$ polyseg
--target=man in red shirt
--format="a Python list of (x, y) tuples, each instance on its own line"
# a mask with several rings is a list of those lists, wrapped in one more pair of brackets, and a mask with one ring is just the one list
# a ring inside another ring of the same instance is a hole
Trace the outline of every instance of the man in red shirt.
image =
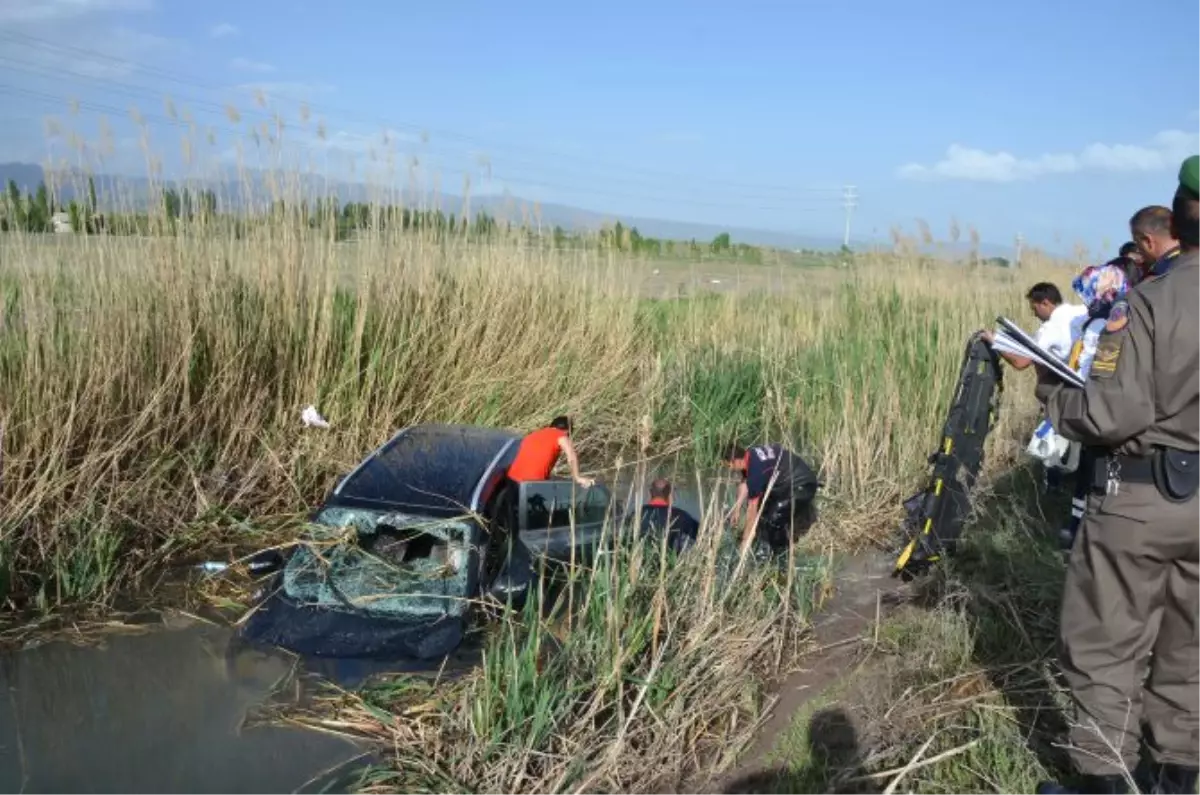
[(558, 416), (548, 425), (532, 432), (523, 437), (500, 485), (492, 514), (493, 518), (505, 517), (514, 530), (518, 524), (516, 518), (520, 483), (548, 481), (561, 454), (566, 456), (573, 480), (582, 488), (590, 488), (595, 482), (580, 473), (578, 457), (571, 440), (571, 422), (567, 416)]
[(549, 480), (560, 455), (565, 453), (573, 480), (582, 487), (589, 488), (595, 481), (580, 474), (578, 458), (571, 440), (571, 422), (567, 416), (556, 417), (548, 426), (532, 432), (523, 438), (513, 461), (507, 471), (507, 477), (514, 482), (532, 482)]

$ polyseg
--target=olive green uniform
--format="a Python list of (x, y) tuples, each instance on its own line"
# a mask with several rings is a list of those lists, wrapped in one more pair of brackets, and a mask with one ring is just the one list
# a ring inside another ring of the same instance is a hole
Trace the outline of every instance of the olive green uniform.
[(1081, 774), (1108, 777), (1137, 766), (1141, 722), (1148, 724), (1150, 750), (1156, 762), (1194, 767), (1198, 763), (1200, 696), (1200, 635), (1197, 631), (1197, 604), (1200, 597), (1200, 499), (1168, 500), (1146, 473), (1155, 448), (1197, 452), (1200, 445), (1200, 257), (1193, 251), (1180, 255), (1165, 275), (1142, 283), (1128, 294), (1128, 314), (1110, 321), (1103, 334), (1084, 390), (1042, 377), (1037, 390), (1056, 431), (1095, 449), (1100, 464), (1084, 521), (1070, 556), (1061, 613), (1062, 668), (1072, 691), (1075, 709), (1070, 740), (1073, 760)]

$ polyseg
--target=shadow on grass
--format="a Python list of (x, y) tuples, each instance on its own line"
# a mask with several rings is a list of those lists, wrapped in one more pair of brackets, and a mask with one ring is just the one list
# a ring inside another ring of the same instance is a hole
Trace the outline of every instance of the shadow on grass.
[(1057, 681), (1058, 615), (1066, 563), (1058, 545), (1058, 530), (1069, 516), (1070, 482), (1048, 495), (1042, 491), (1040, 473), (1030, 465), (1011, 470), (978, 494), (956, 551), (928, 575), (910, 585), (863, 640), (845, 674), (793, 716), (790, 727), (779, 734), (767, 759), (770, 769), (738, 778), (726, 791), (742, 793), (821, 792), (878, 792), (889, 785), (910, 792), (1032, 792), (1040, 779), (1061, 778), (1070, 769), (1065, 753), (1057, 746), (1065, 736), (1062, 690)]
[[(988, 493), (976, 500), (974, 514), (963, 535), (956, 553), (914, 589), (914, 603), (927, 610), (950, 611), (963, 617), (970, 628), (971, 659), (1006, 703), (1006, 720), (1014, 721), (1027, 751), (1026, 758), (1052, 777), (1066, 774), (1071, 769), (1065, 751), (1059, 746), (1068, 728), (1057, 693), (1061, 693), (1057, 664), (1059, 610), (1065, 573), (1065, 560), (1056, 535), (1068, 519), (1072, 481), (1068, 480), (1047, 495), (1040, 487), (1040, 474), (1034, 466), (1019, 466), (1000, 478)], [(1003, 789), (1004, 775), (993, 777), (984, 769), (978, 775)]]
[(864, 788), (863, 773), (861, 765), (862, 753), (857, 728), (847, 712), (839, 707), (820, 709), (812, 715), (807, 724), (801, 760), (788, 760), (787, 764), (778, 768), (756, 772), (736, 780), (725, 789), (725, 793), (802, 793), (819, 792), (856, 793), (877, 792), (877, 789)]

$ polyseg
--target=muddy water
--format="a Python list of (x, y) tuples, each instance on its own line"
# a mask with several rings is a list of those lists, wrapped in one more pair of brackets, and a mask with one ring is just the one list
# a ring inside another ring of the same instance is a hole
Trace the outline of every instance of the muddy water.
[[(291, 698), (297, 670), (355, 688), (373, 674), (404, 671), (452, 676), (476, 665), (479, 659), (478, 642), (469, 640), (442, 662), (414, 664), (304, 661), (242, 646), (228, 628), (196, 623), (134, 635), (112, 635), (100, 646), (77, 647), (61, 641), (0, 656), (0, 792), (293, 792), (343, 789), (354, 761), (363, 759), (365, 749), (338, 737), (297, 728), (242, 725), (250, 712), (271, 698)], [(675, 503), (699, 519), (711, 497), (680, 481), (676, 487)], [(629, 506), (640, 506), (646, 498), (643, 484), (615, 477), (609, 487)]]
[(321, 774), (362, 755), (363, 750), (340, 738), (296, 728), (240, 727), (249, 710), (264, 701), (293, 666), (285, 657), (245, 652), (226, 662), (230, 631), (204, 624), (132, 636), (111, 636), (101, 648), (54, 643), (0, 657), (0, 792), (289, 792), (326, 786)]

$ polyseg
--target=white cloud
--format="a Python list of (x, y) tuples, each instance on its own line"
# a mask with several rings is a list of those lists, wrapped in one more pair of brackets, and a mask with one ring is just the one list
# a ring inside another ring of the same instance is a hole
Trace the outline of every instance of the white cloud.
[(1197, 134), (1178, 130), (1167, 130), (1157, 134), (1145, 144), (1111, 144), (1093, 143), (1074, 153), (1050, 153), (1024, 159), (1007, 152), (988, 152), (956, 144), (949, 147), (944, 158), (931, 165), (912, 163), (899, 167), (897, 177), (913, 180), (953, 180), (995, 182), (999, 183), (1031, 180), (1048, 176), (1089, 171), (1117, 173), (1144, 173), (1171, 170), (1200, 147)]
[(233, 59), (230, 63), (231, 68), (236, 70), (269, 73), (275, 71), (275, 66), (271, 64), (252, 60), (247, 58), (239, 57)]
[(59, 22), (101, 12), (144, 11), (150, 10), (153, 6), (152, 0), (0, 0), (0, 22), (13, 23)]
[(213, 26), (210, 30), (210, 36), (213, 38), (223, 38), (235, 36), (240, 34), (239, 28), (232, 24), (223, 22)]

